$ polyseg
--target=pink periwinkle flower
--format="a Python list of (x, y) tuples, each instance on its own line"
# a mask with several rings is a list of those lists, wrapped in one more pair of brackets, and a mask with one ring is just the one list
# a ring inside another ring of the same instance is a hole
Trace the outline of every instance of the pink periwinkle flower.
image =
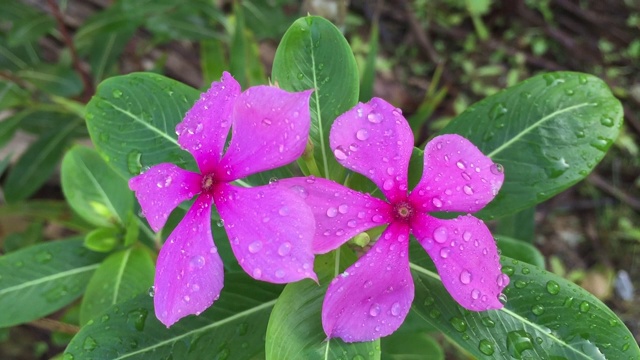
[(413, 234), (432, 259), (447, 290), (458, 303), (469, 310), (478, 311), (502, 308), (499, 296), (510, 280), (501, 271), (496, 243), (484, 222), (469, 214), (446, 220), (431, 216), (428, 212), (474, 212), (480, 210), (495, 197), (504, 180), (502, 169), (465, 138), (451, 134), (436, 137), (427, 144), (424, 153), (424, 170), (421, 180), (413, 191), (408, 192), (407, 173), (414, 142), (410, 128), (400, 111), (382, 99), (374, 98), (368, 103), (360, 104), (337, 118), (331, 129), (330, 145), (337, 160), (344, 166), (367, 177), (375, 183), (386, 197), (386, 201), (355, 191), (329, 180), (311, 177), (284, 179), (279, 182), (297, 190), (312, 208), (317, 224), (313, 247), (315, 253), (324, 253), (335, 249), (357, 234), (385, 223), (389, 225), (369, 251), (331, 282), (323, 303), (322, 324), (328, 338), (338, 337), (348, 342), (372, 340), (393, 333), (403, 322), (410, 308), (414, 295), (414, 286), (409, 267), (409, 235)]
[[(311, 210), (295, 192), (277, 183), (251, 188), (234, 187), (230, 182), (264, 170), (272, 169), (294, 161), (305, 149), (310, 125), (309, 102), (311, 91), (292, 93), (270, 86), (254, 86), (241, 93), (240, 84), (225, 71), (220, 82), (214, 82), (189, 111), (176, 129), (180, 146), (192, 154), (199, 168), (199, 173), (189, 172), (169, 163), (158, 164), (130, 180), (129, 186), (134, 191), (151, 228), (157, 232), (163, 227), (169, 215), (180, 203), (197, 195), (194, 203), (161, 248), (156, 265), (154, 305), (156, 317), (168, 327), (186, 315), (201, 313), (218, 298), (223, 285), (223, 265), (213, 241), (211, 230), (211, 206), (214, 202), (229, 238), (233, 252), (243, 269), (253, 278), (274, 283), (289, 283), (305, 278), (318, 279), (312, 269), (314, 256), (311, 243), (314, 235), (315, 223)], [(223, 150), (231, 128), (231, 140), (223, 156)]]

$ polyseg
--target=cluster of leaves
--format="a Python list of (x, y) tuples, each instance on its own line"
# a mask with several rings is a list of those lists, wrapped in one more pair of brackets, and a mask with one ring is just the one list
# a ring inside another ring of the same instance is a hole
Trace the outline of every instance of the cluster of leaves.
[[(211, 21), (225, 22), (207, 2), (193, 1), (199, 13), (164, 1), (137, 7), (123, 0), (84, 24), (75, 36), (79, 54), (87, 55), (98, 91), (87, 105), (67, 100), (84, 92), (78, 73), (57, 79), (77, 83), (75, 93), (53, 93), (24, 75), (50, 65), (41, 61), (25, 62), (18, 51), (38, 54), (36, 40), (56, 25), (51, 19), (24, 6), (24, 17), (39, 15), (38, 32), (26, 43), (15, 24), (1, 41), (0, 61), (19, 59), (5, 72), (7, 89), (0, 102), (14, 113), (0, 124), (10, 130), (1, 139), (10, 139), (16, 128), (27, 129), (42, 117), (14, 117), (33, 108), (69, 116), (63, 120), (48, 121), (37, 142), (13, 167), (3, 189), (12, 205), (1, 207), (2, 216), (28, 210), (29, 203), (20, 202), (33, 193), (49, 176), (62, 157), (61, 182), (66, 201), (75, 217), (60, 219), (64, 226), (81, 232), (80, 236), (41, 243), (0, 256), (0, 306), (13, 311), (0, 313), (0, 327), (9, 327), (35, 320), (65, 308), (81, 297), (76, 321), (81, 330), (72, 338), (62, 359), (187, 358), (262, 358), (277, 359), (316, 358), (373, 359), (431, 355), (438, 360), (445, 356), (432, 335), (441, 332), (461, 348), (477, 357), (580, 359), (633, 358), (640, 355), (632, 336), (615, 314), (590, 293), (545, 270), (542, 256), (531, 246), (517, 239), (498, 237), (504, 271), (510, 278), (505, 309), (480, 313), (465, 311), (446, 292), (430, 260), (421, 249), (411, 248), (411, 267), (416, 285), (416, 299), (406, 324), (393, 336), (372, 342), (348, 344), (336, 339), (326, 341), (320, 322), (321, 301), (331, 278), (355, 261), (356, 255), (350, 246), (318, 258), (315, 265), (321, 286), (306, 280), (283, 287), (254, 281), (240, 271), (221, 228), (212, 228), (226, 269), (226, 285), (217, 303), (198, 317), (188, 317), (167, 330), (154, 316), (150, 294), (154, 258), (160, 243), (184, 214), (182, 207), (174, 212), (162, 234), (153, 234), (141, 218), (126, 181), (153, 163), (172, 162), (194, 170), (195, 162), (177, 145), (175, 127), (200, 94), (196, 89), (161, 75), (146, 72), (112, 77), (117, 56), (92, 46), (111, 42), (121, 52), (135, 30), (142, 26), (152, 32), (156, 42), (183, 37), (200, 41), (205, 79), (214, 80), (226, 65), (245, 86), (264, 81), (250, 29), (244, 25), (244, 7), (236, 6), (231, 38), (211, 30)], [(496, 200), (479, 215), (486, 219), (503, 218), (547, 200), (587, 176), (613, 143), (623, 122), (621, 106), (601, 80), (583, 73), (559, 72), (537, 76), (472, 105), (441, 131), (465, 136), (506, 169), (506, 181)], [(282, 38), (273, 63), (272, 80), (287, 91), (314, 89), (311, 103), (313, 155), (320, 174), (369, 192), (373, 185), (364, 178), (345, 173), (328, 150), (328, 131), (335, 117), (371, 95), (371, 65), (360, 83), (353, 51), (338, 29), (323, 18), (308, 16), (294, 21)], [(260, 185), (299, 171), (308, 174), (312, 171), (300, 163), (244, 179), (249, 184)], [(96, 150), (76, 145), (67, 151), (68, 143), (88, 133)], [(412, 161), (410, 172), (414, 179), (421, 175), (421, 163)], [(70, 56), (62, 56), (58, 67), (67, 70), (72, 66)], [(51, 137), (57, 138), (58, 153), (54, 152)], [(40, 216), (50, 219), (52, 215), (39, 208)], [(18, 37), (22, 40), (10, 46), (9, 39)], [(229, 62), (223, 55), (227, 47), (230, 53)], [(12, 187), (19, 195), (8, 195)], [(260, 10), (245, 14), (265, 14)], [(421, 158), (420, 148), (413, 152)]]

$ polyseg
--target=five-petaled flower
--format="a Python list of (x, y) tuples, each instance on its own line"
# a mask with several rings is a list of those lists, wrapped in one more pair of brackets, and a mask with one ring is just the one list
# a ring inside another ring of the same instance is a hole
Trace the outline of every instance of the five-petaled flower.
[(386, 223), (390, 224), (370, 250), (331, 282), (323, 303), (322, 320), (324, 330), (328, 337), (338, 337), (348, 342), (370, 340), (391, 334), (403, 323), (415, 294), (408, 261), (409, 235), (413, 234), (434, 262), (444, 285), (453, 298), (466, 309), (477, 311), (501, 308), (502, 304), (498, 298), (509, 280), (501, 271), (496, 244), (486, 225), (480, 220), (468, 214), (449, 220), (440, 219), (427, 213), (444, 211), (468, 213), (478, 211), (494, 198), (503, 182), (502, 168), (480, 152), (472, 143), (458, 135), (442, 135), (431, 140), (425, 147), (423, 176), (413, 191), (408, 192), (408, 167), (414, 144), (412, 132), (400, 111), (382, 99), (374, 98), (369, 103), (359, 104), (336, 119), (330, 134), (330, 145), (337, 160), (344, 166), (369, 178), (380, 188), (387, 201), (357, 192), (329, 180), (309, 177), (280, 180), (281, 184), (296, 189), (313, 209), (317, 225), (313, 246), (314, 253), (324, 253), (335, 249), (357, 234)]
[[(154, 306), (156, 317), (168, 327), (186, 315), (198, 314), (210, 306), (218, 297), (223, 286), (223, 266), (211, 233), (211, 203), (215, 203), (229, 238), (233, 252), (243, 269), (254, 278), (275, 283), (285, 283), (307, 278), (317, 279), (313, 268), (312, 240), (314, 235), (315, 223), (311, 210), (295, 192), (277, 183), (253, 188), (243, 188), (231, 185), (230, 182), (264, 170), (272, 169), (294, 161), (305, 149), (310, 125), (309, 102), (311, 91), (292, 93), (273, 87), (265, 86), (252, 87), (241, 93), (240, 85), (225, 71), (220, 82), (214, 82), (189, 111), (176, 129), (180, 146), (192, 154), (201, 173), (190, 172), (168, 163), (158, 164), (130, 180), (129, 185), (135, 192), (144, 214), (153, 230), (158, 231), (163, 227), (169, 215), (176, 206), (198, 194), (193, 204), (161, 248), (156, 266)], [(226, 140), (231, 128), (231, 140), (223, 156)]]

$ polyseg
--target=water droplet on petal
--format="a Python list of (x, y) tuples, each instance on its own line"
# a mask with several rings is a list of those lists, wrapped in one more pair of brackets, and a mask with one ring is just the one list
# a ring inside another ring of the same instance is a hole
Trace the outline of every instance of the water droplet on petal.
[(367, 115), (367, 118), (369, 122), (374, 123), (376, 124), (381, 122), (382, 120), (382, 116), (379, 114), (372, 112)]
[(333, 218), (333, 217), (337, 216), (338, 212), (338, 209), (334, 208), (335, 207), (331, 207), (327, 209), (326, 214), (329, 218)]
[(369, 138), (369, 134), (367, 130), (365, 129), (361, 129), (356, 132), (356, 138), (359, 140), (363, 141), (368, 139)]
[(191, 269), (198, 269), (202, 268), (205, 264), (205, 259), (203, 256), (197, 255), (199, 256), (194, 256), (190, 261), (189, 265)]
[(349, 208), (347, 204), (343, 204), (338, 207), (338, 209), (339, 213), (344, 214), (346, 214), (348, 212), (348, 208)]
[(380, 311), (381, 310), (379, 305), (376, 303), (375, 303), (371, 305), (369, 309), (369, 315), (373, 317), (375, 317), (379, 315)]
[(496, 175), (500, 174), (504, 172), (504, 169), (502, 165), (500, 164), (495, 163), (490, 166), (490, 172)]
[(394, 184), (393, 180), (389, 179), (388, 179), (384, 181), (383, 185), (383, 189), (386, 190), (391, 190), (393, 188)]
[(461, 272), (460, 277), (460, 281), (461, 283), (466, 285), (470, 283), (472, 278), (472, 274), (467, 270), (465, 269)]
[(442, 226), (437, 228), (436, 228), (433, 233), (433, 237), (436, 242), (440, 243), (444, 243), (447, 239), (447, 231), (446, 227)]
[(254, 241), (249, 245), (248, 249), (250, 253), (254, 254), (260, 251), (261, 250), (263, 245), (261, 241)]
[(343, 160), (347, 159), (348, 155), (347, 154), (341, 146), (339, 146), (335, 149), (334, 150), (334, 156), (339, 160)]
[(184, 302), (188, 302), (190, 301), (190, 297), (189, 295), (185, 295), (183, 298)]
[(474, 193), (472, 188), (468, 185), (464, 185), (463, 188), (463, 192), (468, 195), (472, 195)]
[(285, 256), (289, 254), (291, 250), (292, 246), (291, 243), (287, 242), (285, 242), (281, 244), (278, 249), (278, 254), (281, 256)]
[(285, 271), (281, 269), (277, 269), (279, 270), (276, 270), (275, 274), (276, 278), (282, 279), (285, 275)]
[(472, 299), (476, 300), (479, 299), (481, 292), (480, 294), (480, 290), (476, 289), (473, 289), (471, 293), (471, 295)]
[(456, 161), (456, 166), (460, 169), (464, 170), (466, 167), (464, 163), (462, 161), (458, 161), (457, 163)]
[(466, 231), (465, 231), (462, 236), (464, 241), (469, 241), (471, 239), (472, 235), (470, 232)]
[(253, 277), (256, 279), (260, 279), (262, 275), (262, 270), (259, 268), (255, 268), (252, 273)]
[(449, 257), (450, 252), (450, 248), (442, 248), (440, 251), (440, 257), (444, 259)]
[(432, 200), (432, 204), (437, 208), (438, 208), (442, 207), (443, 203), (442, 202), (439, 198), (435, 197)]
[(394, 316), (398, 316), (400, 313), (401, 308), (399, 302), (394, 302), (391, 307), (391, 314)]
[(351, 228), (352, 228), (356, 227), (357, 223), (358, 222), (354, 219), (347, 221), (347, 226)]
[(363, 288), (370, 288), (372, 285), (372, 281), (370, 280), (366, 280), (363, 285)]
[(271, 119), (265, 118), (262, 120), (262, 124), (266, 126), (270, 126), (272, 123)]
[(284, 216), (288, 215), (290, 211), (288, 207), (286, 206), (282, 207), (278, 210), (279, 215)]
[(308, 197), (308, 191), (303, 187), (299, 185), (295, 185), (290, 188), (302, 198), (304, 199)]

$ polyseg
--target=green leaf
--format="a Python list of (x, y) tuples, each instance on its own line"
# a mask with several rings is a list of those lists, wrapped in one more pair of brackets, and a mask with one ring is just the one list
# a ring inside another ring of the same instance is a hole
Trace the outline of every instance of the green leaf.
[(14, 21), (13, 26), (8, 35), (8, 44), (11, 46), (17, 46), (25, 42), (37, 41), (41, 37), (45, 35), (53, 29), (56, 25), (55, 19), (47, 14), (37, 12), (31, 16)]
[(507, 258), (502, 257), (503, 271), (510, 276), (510, 284), (504, 291), (508, 299), (503, 309), (480, 312), (471, 312), (460, 307), (445, 290), (437, 274), (430, 267), (424, 256), (410, 265), (417, 286), (413, 308), (458, 345), (480, 359), (510, 358), (521, 359), (629, 359), (640, 358), (640, 350), (632, 335), (621, 320), (597, 298), (578, 286), (560, 277), (531, 265)]
[(37, 220), (43, 220), (60, 224), (68, 229), (75, 230), (81, 232), (94, 228), (76, 215), (65, 201), (59, 200), (32, 200), (13, 204), (3, 204), (0, 208), (0, 217), (25, 217), (34, 218)]
[(545, 261), (544, 257), (537, 248), (530, 244), (523, 241), (500, 235), (496, 235), (495, 238), (502, 255), (534, 265), (542, 269), (545, 269)]
[(129, 191), (127, 182), (105, 163), (95, 150), (83, 147), (77, 146), (67, 152), (62, 161), (61, 176), (62, 188), (66, 198), (72, 208), (83, 218), (94, 225), (106, 227), (116, 224), (124, 226), (128, 214), (133, 208), (133, 194)]
[(243, 88), (246, 88), (249, 84), (247, 74), (247, 53), (246, 49), (248, 45), (246, 36), (243, 9), (242, 5), (238, 2), (234, 2), (233, 10), (235, 17), (235, 27), (231, 41), (230, 48), (230, 71)]
[(395, 337), (395, 333), (390, 336), (381, 339), (382, 355), (383, 359), (388, 360), (445, 360), (444, 352), (438, 343), (430, 336), (424, 333), (402, 333)]
[(84, 240), (84, 246), (93, 251), (106, 253), (112, 251), (118, 245), (119, 231), (115, 228), (110, 227), (108, 228), (99, 228), (92, 231), (87, 234)]
[(62, 155), (67, 144), (70, 133), (79, 125), (77, 122), (69, 122), (57, 129), (47, 132), (31, 145), (27, 151), (21, 156), (11, 170), (4, 184), (4, 192), (7, 203), (16, 202), (25, 199), (34, 193), (43, 184), (47, 181), (55, 169)]
[(76, 335), (67, 348), (65, 356), (80, 360), (89, 358), (117, 360), (124, 359), (207, 359), (212, 358), (223, 359), (264, 359), (264, 343), (263, 338), (270, 312), (280, 291), (281, 287), (251, 279), (244, 274), (228, 272), (225, 276), (225, 286), (219, 299), (207, 310), (198, 316), (189, 316), (181, 320), (168, 329), (156, 319), (153, 313), (153, 299), (147, 294), (143, 294), (129, 301), (113, 306), (99, 319), (90, 322)]
[(87, 55), (88, 57), (94, 84), (98, 83), (112, 73), (111, 70), (120, 58), (126, 46), (130, 41), (137, 29), (134, 24), (129, 23), (116, 31), (97, 34), (91, 43)]
[(535, 207), (530, 207), (530, 208), (522, 210), (516, 213), (500, 218), (496, 228), (496, 233), (524, 241), (530, 243), (534, 243), (535, 233)]
[(160, 75), (145, 73), (134, 73), (128, 75), (113, 77), (104, 81), (98, 86), (97, 93), (87, 105), (86, 110), (87, 124), (91, 138), (97, 149), (105, 159), (112, 166), (126, 179), (141, 172), (143, 168), (165, 162), (174, 163), (184, 168), (196, 169), (194, 160), (188, 153), (180, 148), (174, 128), (183, 118), (185, 114), (199, 96), (198, 91), (188, 86)]
[(83, 86), (81, 78), (75, 70), (67, 65), (61, 64), (38, 64), (36, 68), (21, 70), (17, 72), (17, 76), (33, 84), (40, 89), (48, 93), (64, 97), (71, 97), (81, 93)]
[(376, 61), (378, 54), (379, 30), (378, 21), (375, 21), (370, 31), (369, 48), (366, 58), (365, 66), (363, 70), (360, 85), (359, 101), (363, 102), (367, 102), (373, 97), (375, 80), (376, 78)]
[[(23, 104), (27, 102), (29, 96), (28, 92), (20, 88), (19, 86), (12, 82), (0, 80), (0, 110), (9, 108)], [(3, 122), (7, 120), (3, 120)]]
[(53, 241), (40, 244), (11, 253), (0, 257), (0, 308), (6, 310), (0, 312), (0, 327), (12, 326), (39, 318), (60, 309), (70, 303), (81, 295), (91, 275), (95, 270), (102, 259), (103, 255), (91, 252), (83, 247), (81, 239), (74, 238), (65, 240)]
[(327, 340), (321, 324), (321, 313), (323, 300), (329, 284), (335, 273), (336, 261), (338, 268), (344, 268), (347, 262), (334, 252), (317, 258), (314, 269), (318, 273), (320, 282), (325, 285), (319, 286), (311, 280), (301, 281), (287, 285), (278, 299), (270, 318), (266, 338), (266, 359), (331, 359), (345, 357), (349, 359), (355, 358), (380, 359), (380, 348), (379, 341), (366, 342), (346, 343), (339, 339), (331, 339)]
[(570, 72), (557, 72), (536, 76), (483, 100), (472, 106), (456, 118), (444, 129), (442, 133), (457, 133), (467, 138), (496, 162), (504, 166), (505, 181), (496, 198), (478, 214), (486, 218), (500, 217), (511, 214), (546, 200), (586, 177), (603, 157), (619, 133), (623, 118), (622, 106), (602, 80), (590, 75)]
[(203, 75), (203, 86), (207, 88), (214, 81), (218, 81), (222, 76), (223, 71), (228, 68), (228, 64), (224, 54), (225, 52), (224, 44), (222, 41), (214, 39), (209, 39), (207, 40), (200, 41), (200, 62)]
[(344, 179), (345, 169), (337, 163), (330, 148), (328, 139), (331, 126), (336, 117), (351, 108), (358, 102), (359, 84), (356, 62), (350, 47), (343, 35), (334, 25), (321, 17), (307, 16), (294, 22), (283, 37), (276, 51), (272, 71), (273, 82), (287, 91), (299, 91), (314, 89), (310, 103), (312, 122), (310, 132), (310, 139), (314, 145), (314, 157), (323, 177), (330, 178), (340, 182)]
[(148, 251), (141, 247), (131, 248), (109, 255), (95, 272), (88, 284), (82, 303), (80, 313), (80, 324), (84, 325), (91, 319), (95, 319), (113, 305), (127, 301), (142, 293), (146, 293), (153, 283), (154, 273), (154, 263)]
[(18, 128), (23, 117), (24, 118), (25, 110), (7, 118), (0, 122), (0, 146), (4, 146), (7, 143), (12, 140), (13, 136)]

